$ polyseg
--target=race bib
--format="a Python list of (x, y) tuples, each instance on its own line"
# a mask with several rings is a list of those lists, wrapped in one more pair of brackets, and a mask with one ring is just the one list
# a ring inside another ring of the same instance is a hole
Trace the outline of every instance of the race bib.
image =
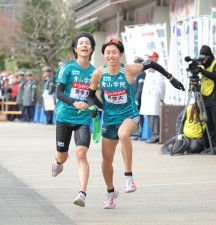
[(86, 84), (79, 82), (73, 82), (72, 85), (71, 94), (70, 92), (70, 97), (75, 98), (73, 99), (78, 99), (84, 101), (82, 100), (87, 100), (87, 98), (89, 91), (90, 84)]
[(110, 91), (105, 90), (104, 93), (104, 97), (107, 102), (114, 104), (123, 104), (127, 103), (127, 95), (126, 90)]

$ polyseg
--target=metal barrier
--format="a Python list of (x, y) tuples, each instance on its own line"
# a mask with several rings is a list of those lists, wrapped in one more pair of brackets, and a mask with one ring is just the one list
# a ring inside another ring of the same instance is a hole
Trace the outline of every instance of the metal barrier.
[(3, 98), (1, 102), (0, 100), (0, 104), (1, 108), (0, 114), (5, 115), (21, 115), (22, 113), (20, 110), (16, 111), (9, 110), (9, 105), (16, 105), (18, 104), (14, 101), (4, 101)]

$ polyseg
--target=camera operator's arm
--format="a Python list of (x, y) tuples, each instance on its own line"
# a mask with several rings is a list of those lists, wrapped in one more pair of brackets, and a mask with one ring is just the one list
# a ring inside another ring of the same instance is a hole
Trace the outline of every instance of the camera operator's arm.
[(214, 66), (213, 71), (214, 72), (208, 72), (207, 69), (206, 71), (202, 65), (197, 66), (199, 67), (199, 71), (206, 77), (214, 81), (216, 81), (216, 65)]
[(172, 76), (172, 74), (171, 74), (167, 71), (160, 65), (157, 63), (153, 61), (147, 60), (149, 61), (146, 61), (142, 62), (143, 66), (143, 70), (148, 70), (146, 69), (152, 68), (156, 70), (165, 76), (176, 89), (177, 87), (177, 89), (185, 91), (185, 89), (182, 83)]

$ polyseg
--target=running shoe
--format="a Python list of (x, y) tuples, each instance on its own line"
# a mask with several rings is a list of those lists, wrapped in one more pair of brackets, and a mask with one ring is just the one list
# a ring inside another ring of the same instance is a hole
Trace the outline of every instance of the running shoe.
[(63, 164), (61, 164), (53, 163), (51, 169), (51, 175), (54, 177), (58, 176), (63, 170)]
[(136, 191), (136, 189), (137, 189), (134, 181), (132, 176), (126, 176), (125, 185), (125, 192), (128, 193)]
[(74, 204), (81, 207), (85, 207), (85, 198), (86, 196), (82, 193), (80, 192), (76, 198), (73, 203)]
[(119, 193), (116, 189), (114, 192), (108, 193), (107, 194), (104, 200), (104, 209), (112, 209), (116, 207), (116, 202), (115, 204), (114, 199), (116, 199), (118, 197)]

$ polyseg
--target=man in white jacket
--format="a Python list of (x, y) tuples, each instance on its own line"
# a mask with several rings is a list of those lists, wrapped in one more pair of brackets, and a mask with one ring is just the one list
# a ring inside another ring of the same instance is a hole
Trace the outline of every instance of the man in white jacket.
[[(141, 98), (141, 103), (140, 114), (146, 116), (148, 116), (148, 118), (150, 122), (151, 138), (146, 141), (148, 143), (157, 143), (159, 140), (159, 136), (160, 136), (159, 132), (160, 116), (160, 104), (162, 100), (163, 102), (165, 92), (164, 77), (164, 76), (155, 70), (153, 69), (149, 69), (146, 71), (146, 75)], [(159, 57), (158, 53), (157, 52), (153, 52), (152, 54), (147, 56), (149, 60), (151, 60), (157, 62)]]

